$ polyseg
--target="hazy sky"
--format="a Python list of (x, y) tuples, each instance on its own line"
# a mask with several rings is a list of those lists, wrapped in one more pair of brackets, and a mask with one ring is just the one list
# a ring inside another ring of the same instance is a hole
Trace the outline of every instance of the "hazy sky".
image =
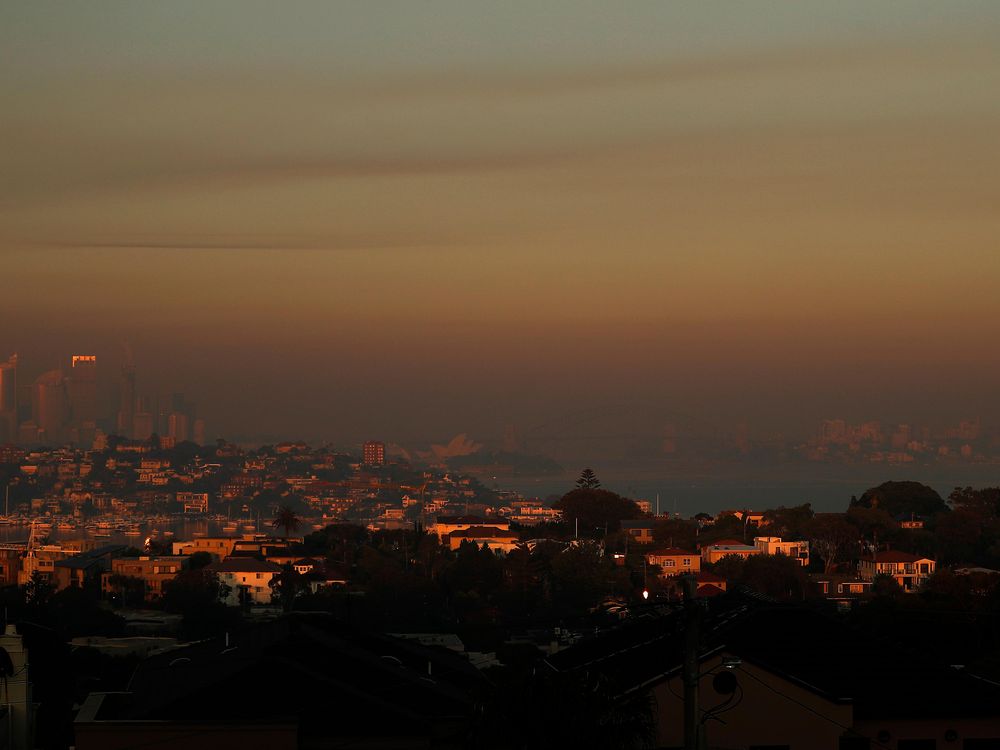
[(141, 391), (175, 387), (196, 397), (213, 433), (338, 439), (439, 439), (463, 430), (487, 438), (514, 422), (524, 433), (575, 420), (591, 432), (654, 434), (677, 414), (749, 422), (752, 428), (806, 428), (821, 417), (950, 420), (970, 415), (997, 418), (1000, 371), (1000, 2), (796, 2), (712, 3), (502, 2), (173, 2), (2, 3), (0, 18), (0, 356), (19, 350), (27, 371), (39, 372), (74, 352), (97, 352), (109, 377), (125, 340), (135, 351)]

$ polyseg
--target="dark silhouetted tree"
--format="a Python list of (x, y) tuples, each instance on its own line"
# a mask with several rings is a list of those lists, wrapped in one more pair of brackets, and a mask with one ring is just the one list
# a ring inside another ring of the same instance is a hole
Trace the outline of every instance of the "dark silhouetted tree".
[(902, 514), (913, 514), (921, 516), (931, 516), (947, 510), (947, 506), (939, 494), (932, 487), (913, 481), (890, 481), (869, 489), (856, 501), (852, 500), (851, 507), (858, 507), (885, 510), (892, 518)]
[(588, 536), (593, 536), (593, 532), (598, 529), (603, 533), (605, 527), (609, 531), (617, 531), (620, 527), (620, 521), (638, 518), (641, 514), (637, 504), (612, 492), (601, 489), (580, 489), (572, 490), (552, 505), (563, 512), (563, 520), (571, 530), (577, 521), (581, 530)]
[(271, 526), (276, 529), (283, 528), (285, 532), (286, 537), (298, 529), (301, 524), (301, 520), (293, 508), (287, 505), (283, 505), (276, 510)]
[(810, 544), (811, 550), (823, 560), (825, 574), (831, 574), (839, 564), (850, 559), (857, 549), (859, 536), (858, 528), (849, 522), (845, 516), (840, 514), (821, 514), (812, 518), (804, 527), (804, 533)]
[(593, 470), (589, 467), (584, 469), (576, 482), (576, 487), (580, 489), (597, 489), (601, 487), (601, 484)]

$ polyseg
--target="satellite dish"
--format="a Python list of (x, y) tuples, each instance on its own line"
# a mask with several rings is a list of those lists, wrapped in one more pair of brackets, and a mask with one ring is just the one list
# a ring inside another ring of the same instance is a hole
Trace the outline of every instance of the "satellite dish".
[(15, 671), (12, 659), (8, 651), (4, 647), (0, 647), (0, 677), (5, 679), (13, 676)]
[(714, 691), (722, 695), (732, 695), (737, 690), (738, 684), (736, 676), (731, 671), (727, 670), (715, 674), (712, 682)]

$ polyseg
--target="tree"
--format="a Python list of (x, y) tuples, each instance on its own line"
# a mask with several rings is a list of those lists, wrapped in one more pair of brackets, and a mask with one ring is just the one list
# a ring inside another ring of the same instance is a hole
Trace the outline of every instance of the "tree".
[(638, 518), (641, 513), (636, 503), (607, 490), (579, 488), (571, 491), (558, 500), (552, 507), (563, 511), (563, 519), (572, 529), (577, 521), (589, 536), (597, 528), (617, 531), (620, 526), (620, 521)]
[(35, 570), (24, 586), (24, 599), (26, 604), (33, 607), (45, 607), (49, 602), (55, 592), (55, 588), (41, 572)]
[(808, 579), (804, 568), (793, 559), (785, 555), (752, 555), (745, 560), (739, 581), (750, 588), (772, 598), (784, 601), (804, 599), (808, 585)]
[(108, 583), (114, 595), (120, 598), (122, 606), (141, 606), (144, 601), (146, 592), (145, 582), (140, 578), (116, 573), (109, 576)]
[(280, 528), (284, 528), (286, 537), (299, 528), (301, 521), (294, 509), (286, 505), (284, 505), (278, 508), (272, 521), (272, 527), (276, 529)]
[(890, 481), (869, 489), (856, 501), (852, 499), (851, 508), (858, 507), (885, 510), (892, 518), (902, 514), (912, 514), (922, 516), (930, 516), (947, 510), (947, 506), (939, 494), (932, 487), (913, 481)]
[(831, 574), (840, 563), (849, 559), (857, 545), (858, 529), (848, 521), (843, 514), (822, 514), (813, 517), (804, 527), (804, 532), (810, 543), (811, 550), (823, 560), (825, 574)]
[(601, 484), (593, 470), (588, 467), (583, 470), (579, 478), (576, 482), (576, 487), (579, 489), (597, 489), (601, 487)]
[(991, 521), (1000, 517), (1000, 487), (990, 487), (976, 490), (971, 487), (955, 488), (949, 496), (948, 503), (956, 510), (963, 510), (975, 515), (985, 521)]
[(810, 502), (802, 505), (790, 507), (780, 506), (775, 509), (771, 509), (764, 512), (762, 526), (766, 525), (770, 532), (787, 540), (796, 540), (802, 538), (805, 527), (814, 515)]
[(696, 523), (678, 518), (671, 518), (657, 522), (653, 529), (653, 535), (656, 542), (674, 547), (693, 550), (696, 544), (698, 527)]
[(884, 508), (869, 508), (861, 505), (857, 505), (849, 509), (846, 515), (847, 520), (858, 529), (859, 535), (864, 541), (870, 540), (870, 548), (877, 553), (880, 544), (893, 536), (898, 530), (898, 525)]
[(288, 612), (292, 610), (295, 599), (302, 593), (308, 590), (308, 584), (304, 577), (289, 564), (285, 564), (280, 573), (272, 577), (269, 584), (272, 590), (272, 602), (281, 604), (283, 611)]

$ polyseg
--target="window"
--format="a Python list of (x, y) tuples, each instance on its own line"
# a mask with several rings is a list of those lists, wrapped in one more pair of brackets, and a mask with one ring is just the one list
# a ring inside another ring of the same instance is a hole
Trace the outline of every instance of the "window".
[(897, 750), (936, 750), (937, 744), (936, 739), (900, 739), (897, 744)]
[(674, 560), (670, 559), (665, 559), (663, 563), (663, 567), (671, 568), (676, 566), (676, 564)]
[(963, 750), (1000, 750), (1000, 737), (995, 738), (973, 738), (965, 739), (962, 746)]
[(691, 566), (691, 558), (684, 558), (683, 560), (683, 564), (686, 568)]

